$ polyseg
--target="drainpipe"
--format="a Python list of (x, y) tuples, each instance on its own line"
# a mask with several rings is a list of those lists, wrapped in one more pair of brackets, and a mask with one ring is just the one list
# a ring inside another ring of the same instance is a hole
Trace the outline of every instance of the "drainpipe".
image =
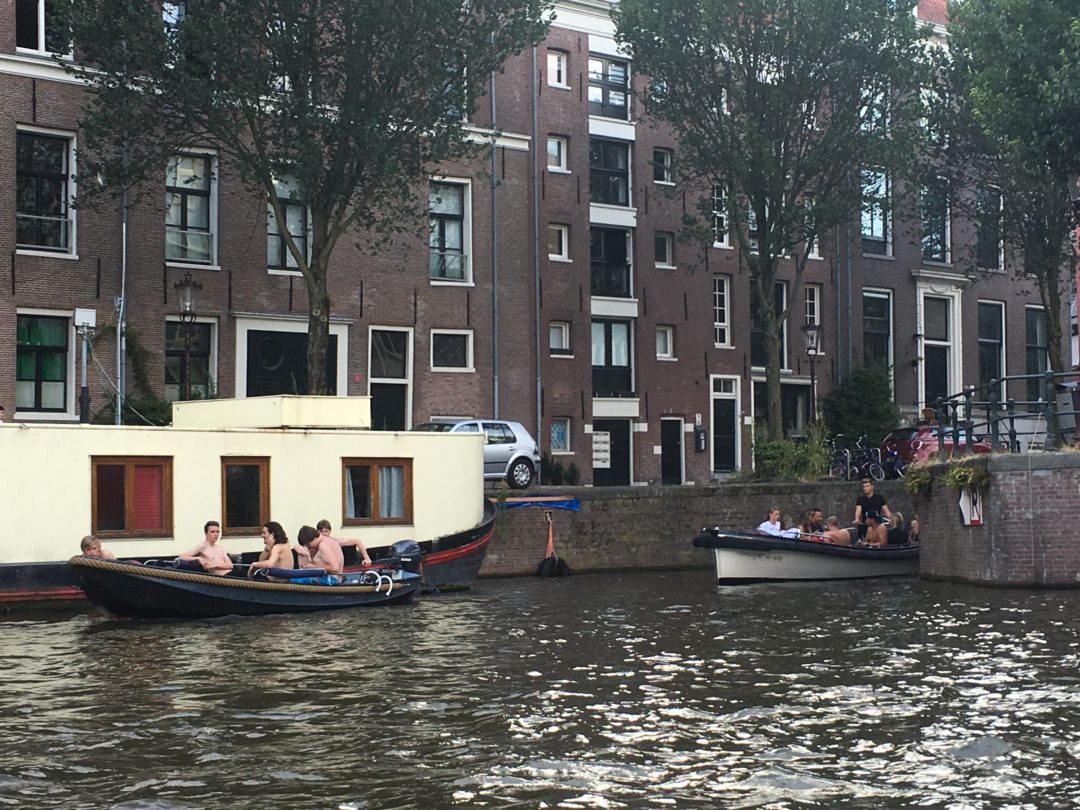
[(124, 184), (121, 201), (122, 218), (121, 270), (119, 295), (116, 302), (117, 321), (116, 332), (117, 343), (116, 348), (117, 354), (115, 424), (121, 426), (126, 395), (126, 282), (128, 258), (129, 194), (127, 181), (128, 163), (128, 155), (127, 136), (125, 131), (123, 138), (123, 158)]
[(531, 225), (532, 265), (534, 284), (534, 320), (535, 401), (536, 437), (542, 445), (541, 431), (542, 407), (541, 334), (541, 318), (540, 295), (541, 289), (539, 243), (539, 202), (538, 135), (538, 106), (537, 47), (533, 46), (531, 56), (531, 116), (531, 154), (532, 220)]
[(497, 149), (496, 138), (497, 116), (496, 89), (496, 73), (492, 70), (490, 81), (490, 113), (491, 117), (490, 178), (491, 259), (492, 275), (492, 302), (493, 334), (492, 351), (493, 373), (493, 417), (498, 418), (500, 414), (499, 353), (499, 309), (498, 236), (496, 194), (497, 186)]

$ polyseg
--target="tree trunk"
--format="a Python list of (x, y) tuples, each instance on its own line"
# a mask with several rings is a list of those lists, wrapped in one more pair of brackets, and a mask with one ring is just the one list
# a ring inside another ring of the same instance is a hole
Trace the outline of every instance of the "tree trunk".
[(1046, 316), (1047, 329), (1048, 361), (1050, 370), (1056, 372), (1064, 372), (1066, 368), (1062, 350), (1063, 334), (1061, 319), (1061, 285), (1060, 272), (1057, 267), (1047, 267), (1045, 271), (1037, 275), (1040, 286), (1040, 293)]
[(307, 281), (309, 309), (307, 350), (308, 394), (323, 395), (329, 393), (326, 370), (329, 335), (330, 300), (327, 290), (325, 261), (320, 262), (321, 257), (313, 257)]
[(759, 279), (752, 287), (759, 320), (762, 326), (762, 334), (766, 360), (765, 401), (764, 406), (767, 438), (771, 441), (777, 441), (783, 438), (781, 383), (781, 313), (775, 312), (775, 272), (773, 268), (760, 265), (756, 268)]

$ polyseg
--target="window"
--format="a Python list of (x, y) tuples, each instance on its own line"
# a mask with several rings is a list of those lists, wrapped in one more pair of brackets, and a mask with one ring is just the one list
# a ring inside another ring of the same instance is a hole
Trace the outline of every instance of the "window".
[(976, 259), (978, 267), (991, 270), (999, 270), (1003, 268), (1001, 220), (1002, 198), (999, 190), (988, 187), (978, 187), (976, 192)]
[[(821, 325), (821, 306), (822, 286), (818, 284), (812, 284), (808, 283), (804, 285), (804, 302), (805, 306), (804, 317), (804, 321), (806, 325)], [(818, 351), (821, 352), (820, 345)]]
[(658, 267), (671, 268), (675, 266), (674, 249), (675, 240), (673, 233), (660, 232), (656, 232), (654, 241), (655, 243), (655, 262)]
[(954, 387), (952, 376), (952, 320), (951, 302), (949, 298), (927, 296), (923, 297), (923, 349), (924, 371), (924, 402), (931, 407), (937, 400), (949, 397)]
[(55, 13), (55, 3), (51, 0), (15, 0), (16, 49), (44, 53), (65, 55), (70, 53), (70, 35), (60, 26)]
[(923, 261), (946, 263), (950, 261), (950, 217), (948, 187), (943, 179), (937, 178), (922, 189), (921, 200), (922, 222), (922, 231), (921, 244)]
[(891, 373), (893, 360), (892, 300), (890, 291), (864, 291), (862, 299), (863, 321), (863, 365), (879, 363)]
[(171, 261), (210, 264), (215, 261), (216, 200), (216, 183), (214, 179), (214, 156), (206, 154), (180, 154), (169, 160), (166, 182), (166, 259)]
[(71, 186), (73, 139), (67, 136), (19, 130), (17, 134), (16, 157), (16, 242), (18, 247), (70, 253), (73, 248), (74, 218), (70, 219), (72, 190)]
[(429, 190), (429, 245), (430, 249), (429, 274), (432, 280), (448, 282), (471, 282), (468, 248), (470, 238), (468, 216), (468, 186), (464, 183), (432, 181)]
[(873, 170), (863, 170), (862, 177), (861, 226), (862, 248), (863, 254), (887, 256), (892, 255), (891, 199), (891, 190), (888, 176), (884, 172)]
[[(756, 210), (751, 205), (747, 205), (747, 239), (749, 247), (753, 252), (758, 249), (760, 237), (760, 229)], [(766, 208), (766, 216), (768, 210)]]
[(412, 522), (412, 461), (408, 459), (343, 459), (344, 511), (342, 525), (389, 524), (407, 524)]
[(568, 138), (561, 136), (549, 136), (547, 139), (547, 167), (549, 171), (562, 172), (569, 172), (567, 163), (568, 147)]
[[(212, 324), (196, 322), (190, 326), (190, 347), (188, 351), (188, 364), (187, 372), (190, 377), (190, 392), (193, 399), (208, 399), (213, 394), (211, 372), (212, 336)], [(185, 381), (184, 376), (185, 337), (183, 324), (176, 321), (167, 321), (165, 327), (165, 372), (164, 395), (166, 402), (172, 402), (181, 399)]]
[[(1048, 338), (1046, 312), (1042, 309), (1029, 307), (1025, 309), (1026, 357), (1026, 375), (1042, 375), (1049, 369), (1048, 352)], [(1027, 400), (1031, 402), (1045, 400), (1044, 382), (1043, 378), (1032, 378), (1027, 380)]]
[(596, 296), (629, 298), (632, 294), (631, 285), (630, 244), (631, 232), (623, 229), (592, 227), (590, 231), (590, 253), (591, 295)]
[(555, 417), (551, 419), (550, 432), (550, 453), (567, 453), (571, 452), (570, 443), (570, 419), (562, 417)]
[(70, 327), (68, 318), (63, 317), (18, 314), (17, 320), (16, 377), (16, 411), (52, 413), (63, 413), (68, 411), (68, 378)]
[(629, 206), (629, 145), (625, 143), (595, 139), (590, 139), (589, 151), (590, 155), (590, 194), (592, 202), (625, 206)]
[(92, 458), (92, 534), (102, 537), (153, 537), (168, 536), (172, 531), (172, 459), (163, 457), (96, 457)]
[(548, 84), (555, 87), (565, 88), (569, 87), (568, 82), (568, 54), (562, 51), (548, 50)]
[(654, 181), (658, 183), (674, 183), (673, 150), (664, 148), (655, 148), (653, 154), (653, 165)]
[(244, 535), (259, 534), (263, 524), (270, 520), (270, 506), (269, 485), (270, 481), (269, 458), (256, 457), (252, 458), (221, 458), (222, 480), (222, 534), (227, 535)]
[(592, 363), (594, 396), (619, 396), (632, 394), (630, 324), (625, 321), (603, 320), (593, 320), (592, 325)]
[[(765, 368), (767, 358), (764, 337), (764, 325), (755, 305), (752, 312), (750, 337), (751, 343), (751, 366)], [(774, 287), (774, 310), (777, 316), (784, 311), (786, 304), (786, 284), (782, 282), (777, 282)], [(780, 323), (780, 364), (783, 369), (788, 368), (787, 349), (787, 324), (786, 319)]]
[(886, 134), (888, 125), (889, 107), (889, 95), (886, 89), (879, 89), (860, 107), (860, 129), (866, 133), (882, 135)]
[(725, 188), (720, 185), (714, 185), (712, 189), (712, 212), (714, 246), (728, 246), (728, 231), (726, 225), (727, 202)]
[(548, 226), (548, 256), (549, 260), (567, 262), (571, 261), (569, 254), (569, 226), (557, 224), (552, 224)]
[(674, 327), (670, 326), (658, 326), (656, 330), (656, 355), (657, 359), (675, 359), (674, 338)]
[(549, 323), (549, 350), (551, 355), (566, 356), (572, 355), (572, 350), (570, 344), (570, 323), (559, 321), (553, 321)]
[(165, 31), (168, 33), (174, 32), (186, 16), (186, 2), (183, 0), (165, 0), (162, 4), (162, 18)]
[(473, 371), (473, 357), (472, 332), (464, 330), (447, 330), (445, 331), (431, 331), (431, 370), (446, 371)]
[[(991, 380), (1001, 380), (1005, 366), (1004, 349), (1004, 321), (1005, 311), (1003, 302), (978, 301), (978, 385), (985, 390), (976, 394), (975, 399), (989, 398), (990, 394), (989, 384)], [(1003, 390), (999, 383), (996, 394), (1001, 401)]]
[(588, 95), (590, 115), (627, 120), (629, 116), (628, 101), (629, 96), (628, 63), (598, 56), (590, 56), (588, 63), (589, 71), (589, 82)]
[(714, 275), (713, 280), (714, 345), (718, 347), (731, 347), (730, 318), (730, 299), (729, 295), (730, 281), (726, 275)]
[(810, 234), (816, 227), (814, 210), (815, 200), (815, 196), (811, 194), (804, 195), (802, 206), (804, 219), (804, 234), (807, 241), (806, 250), (808, 258), (820, 258), (820, 254), (818, 248), (818, 241), (815, 235)]
[(310, 224), (309, 209), (295, 178), (288, 176), (274, 179), (274, 187), (285, 218), (285, 228), (281, 227), (271, 205), (267, 204), (267, 264), (269, 268), (277, 270), (296, 270), (300, 265), (286, 244), (285, 234), (287, 230), (299, 252), (306, 258), (310, 257)]

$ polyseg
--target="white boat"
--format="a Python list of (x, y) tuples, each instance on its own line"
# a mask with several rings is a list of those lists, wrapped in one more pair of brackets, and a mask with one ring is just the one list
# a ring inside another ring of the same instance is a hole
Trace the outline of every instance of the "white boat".
[(892, 546), (880, 548), (835, 545), (808, 539), (772, 537), (746, 532), (730, 531), (713, 527), (704, 529), (693, 539), (693, 546), (713, 550), (718, 584), (736, 584), (771, 581), (828, 580), (913, 575), (918, 573), (920, 548), (916, 545)]

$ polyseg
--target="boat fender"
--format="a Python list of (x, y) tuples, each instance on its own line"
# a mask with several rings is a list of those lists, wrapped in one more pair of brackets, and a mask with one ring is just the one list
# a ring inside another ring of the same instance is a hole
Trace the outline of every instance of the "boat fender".
[(394, 586), (392, 578), (389, 576), (384, 574), (380, 576), (380, 581), (385, 581), (386, 585), (386, 593), (389, 594), (392, 592)]

